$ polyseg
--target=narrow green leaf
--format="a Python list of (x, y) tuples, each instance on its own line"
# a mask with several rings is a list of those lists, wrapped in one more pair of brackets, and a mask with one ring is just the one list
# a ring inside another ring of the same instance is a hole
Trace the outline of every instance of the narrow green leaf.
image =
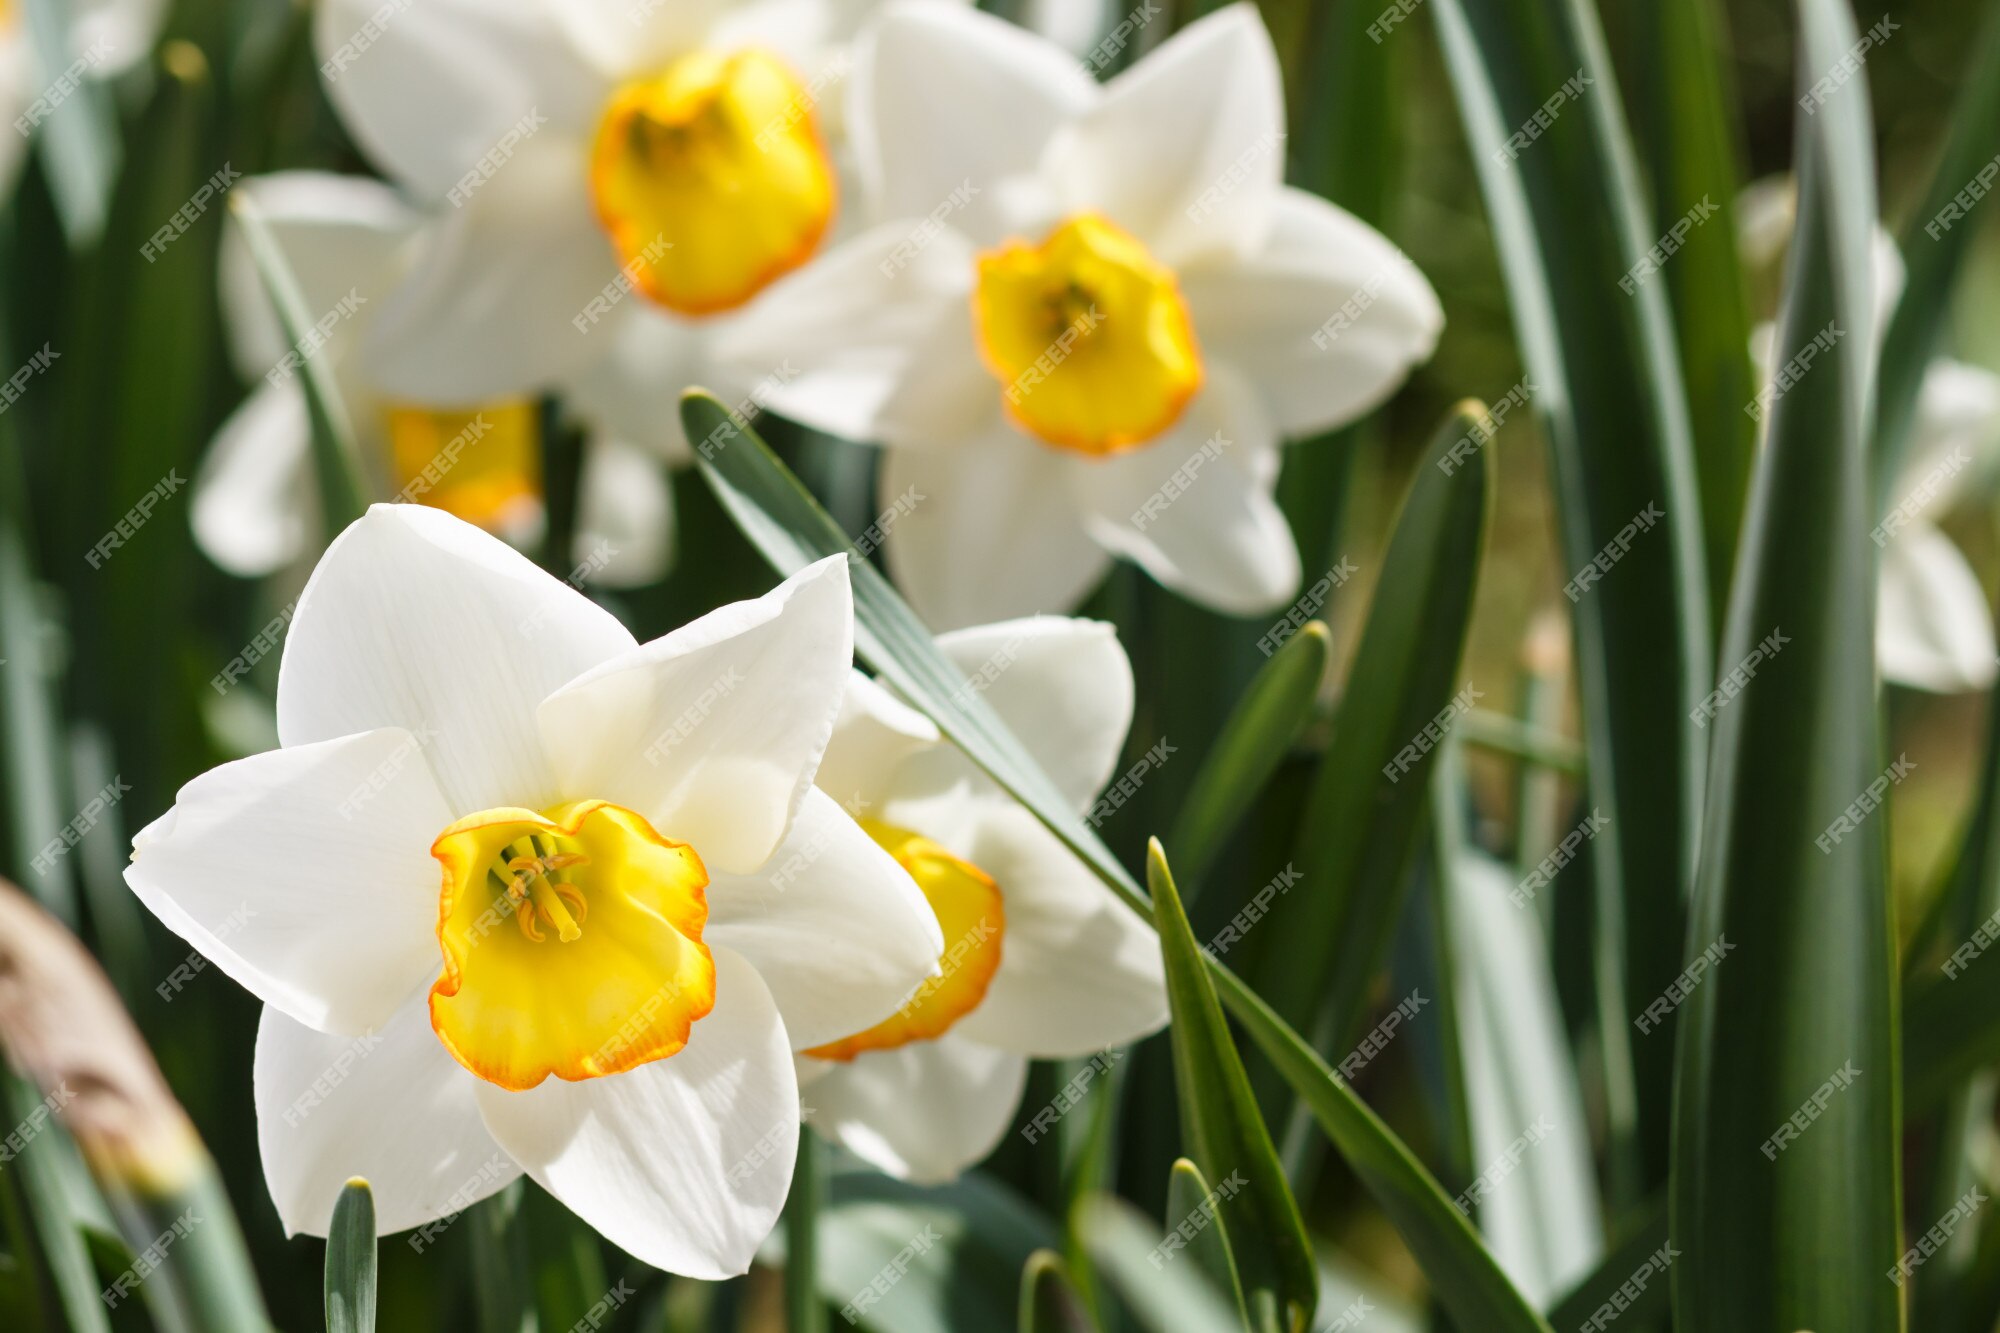
[(1671, 1246), (1668, 1232), (1667, 1201), (1663, 1194), (1638, 1210), (1627, 1235), (1549, 1311), (1549, 1321), (1556, 1329), (1589, 1329), (1593, 1318), (1602, 1320), (1596, 1327), (1608, 1327), (1611, 1318), (1629, 1319), (1641, 1328), (1667, 1310), (1671, 1291), (1669, 1273), (1679, 1254)]
[[(1458, 698), (1458, 675), (1492, 500), (1484, 408), (1465, 403), (1444, 420), (1419, 464), (1382, 559), (1382, 569), (1326, 750), (1302, 811), (1294, 859), (1304, 891), (1291, 895), (1281, 932), (1271, 936), (1259, 963), (1260, 988), (1273, 1007), (1326, 1053), (1345, 1048), (1357, 1034), (1401, 908), (1422, 819), (1438, 727), (1450, 725), (1478, 694), (1476, 681)], [(1301, 1110), (1288, 1148), (1296, 1155), (1307, 1121)]]
[(1224, 1296), (1206, 1282), (1193, 1264), (1183, 1261), (1182, 1239), (1170, 1231), (1163, 1239), (1157, 1227), (1130, 1206), (1111, 1196), (1099, 1195), (1085, 1201), (1082, 1211), (1084, 1236), (1099, 1268), (1136, 1318), (1139, 1326), (1151, 1333), (1233, 1333), (1244, 1326)]
[(53, 1303), (69, 1333), (110, 1333), (110, 1322), (79, 1226), (61, 1156), (65, 1146), (53, 1125), (50, 1106), (36, 1087), (10, 1069), (0, 1068), (0, 1110), (9, 1126), (48, 1126), (25, 1136), (9, 1166), (28, 1212), (36, 1252), (29, 1258), (53, 1292)]
[(298, 352), (297, 374), (305, 391), (311, 428), (312, 455), (322, 510), (323, 528), (329, 539), (362, 515), (368, 505), (351, 424), (343, 400), (323, 359), (303, 353), (317, 314), (308, 310), (297, 280), (259, 208), (247, 192), (232, 193), (230, 206), (256, 264), (290, 346)]
[[(1325, 1062), (1221, 962), (1207, 963), (1222, 1000), (1329, 1129), (1333, 1142), (1385, 1208), (1446, 1304), (1469, 1328), (1549, 1332), (1485, 1251), (1467, 1222), (1397, 1137), (1345, 1087), (1335, 1082)], [(887, 583), (858, 559), (850, 567), (855, 581), (857, 646), (861, 654), (1060, 839), (1127, 905), (1150, 920), (1153, 906), (1107, 848), (1070, 811), (979, 697), (959, 689), (961, 678)], [(852, 550), (844, 536), (763, 442), (710, 395), (696, 391), (683, 398), (683, 419), (707, 480), (730, 515), (775, 568), (787, 574), (820, 557)]]
[(1278, 647), (1241, 697), (1200, 766), (1174, 823), (1178, 857), (1185, 868), (1179, 873), (1189, 884), (1186, 895), (1190, 902), (1231, 832), (1249, 809), (1309, 721), (1330, 650), (1330, 635), (1322, 622), (1311, 621)]
[(1994, 165), (2000, 162), (2000, 79), (1992, 76), (2000, 64), (2000, 0), (1988, 0), (1981, 33), (1964, 65), (1947, 139), (1924, 197), (1903, 228), (1899, 243), (1905, 264), (1905, 283), (1882, 344), (1872, 475), (1878, 507), (1890, 505), (1895, 479), (1904, 459), (1924, 378), (1939, 347), (1951, 307), (1950, 295), (1978, 226), (1978, 213), (1967, 208), (1971, 190), (1992, 186)]
[[(1897, 996), (1880, 797), (1900, 771), (1882, 769), (1873, 670), (1875, 584), (1866, 423), (1872, 420), (1870, 236), (1875, 217), (1872, 144), (1865, 77), (1857, 75), (1804, 105), (1796, 118), (1800, 208), (1773, 361), (1795, 371), (1771, 403), (1721, 661), (1739, 663), (1779, 631), (1785, 639), (1715, 717), (1712, 778), (1689, 950), (1711, 960), (1682, 1006), (1672, 1187), (1673, 1285), (1677, 1318), (1708, 1333), (1775, 1329), (1900, 1329), (1900, 1292), (1887, 1276), (1897, 1262), (1900, 1209)], [(1856, 29), (1842, 0), (1800, 0), (1799, 92), (1805, 93), (1855, 47)]]
[(1203, 1201), (1234, 1235), (1231, 1252), (1251, 1328), (1283, 1331), (1309, 1325), (1317, 1300), (1317, 1275), (1304, 1225), (1227, 1025), (1159, 841), (1149, 842), (1147, 868), (1173, 1017), (1170, 1029), (1183, 1133), (1203, 1174), (1217, 1186)]
[(373, 1333), (376, 1320), (377, 1292), (377, 1253), (375, 1211), (370, 1187), (364, 1179), (349, 1179), (335, 1206), (328, 1235), (325, 1265), (324, 1298), (328, 1333)]
[(1039, 1250), (1030, 1255), (1022, 1271), (1018, 1333), (1093, 1333), (1094, 1327), (1083, 1302), (1069, 1278), (1060, 1255), (1051, 1250)]
[(1633, 60), (1635, 121), (1653, 192), (1648, 261), (1629, 276), (1632, 283), (1660, 282), (1669, 296), (1689, 400), (1711, 610), (1718, 617), (1725, 604), (1755, 447), (1755, 424), (1742, 408), (1757, 391), (1749, 355), (1750, 320), (1735, 222), (1734, 199), (1740, 180), (1741, 127), (1737, 119), (1735, 94), (1725, 66), (1727, 27), (1716, 0), (1653, 0), (1632, 7), (1634, 47), (1644, 55)]
[(1446, 63), (1471, 144), (1541, 428), (1550, 444), (1564, 567), (1569, 583), (1591, 802), (1605, 811), (1611, 825), (1590, 843), (1604, 945), (1597, 950), (1599, 1031), (1610, 1131), (1613, 1198), (1632, 1203), (1666, 1170), (1671, 1037), (1633, 1056), (1626, 1013), (1660, 992), (1680, 970), (1685, 899), (1692, 881), (1704, 753), (1688, 714), (1708, 691), (1713, 655), (1700, 506), (1685, 388), (1663, 286), (1636, 282), (1629, 297), (1619, 286), (1654, 241), (1610, 64), (1590, 0), (1439, 0), (1434, 7)]
[[(1231, 1294), (1248, 1323), (1249, 1318), (1240, 1276), (1234, 1259), (1225, 1216), (1217, 1212), (1208, 1226), (1197, 1232), (1187, 1243), (1187, 1255), (1205, 1276), (1216, 1291)], [(1202, 1206), (1212, 1193), (1211, 1184), (1194, 1162), (1182, 1157), (1175, 1162), (1170, 1172), (1165, 1221), (1169, 1229), (1177, 1228), (1184, 1220), (1206, 1214)]]

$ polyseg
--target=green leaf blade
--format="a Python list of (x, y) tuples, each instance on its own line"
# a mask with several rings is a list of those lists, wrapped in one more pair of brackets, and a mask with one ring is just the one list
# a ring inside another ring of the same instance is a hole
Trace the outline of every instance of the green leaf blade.
[(324, 1299), (328, 1333), (374, 1333), (377, 1305), (377, 1256), (375, 1211), (370, 1187), (366, 1181), (358, 1178), (348, 1181), (336, 1203), (328, 1235), (324, 1285)]

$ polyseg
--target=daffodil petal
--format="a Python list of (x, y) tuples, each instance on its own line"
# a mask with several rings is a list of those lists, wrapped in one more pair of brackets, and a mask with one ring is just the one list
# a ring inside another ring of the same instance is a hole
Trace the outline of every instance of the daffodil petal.
[(2000, 451), (2000, 374), (1942, 357), (1929, 364), (1920, 391), (1907, 459), (1899, 477), (1891, 508), (1905, 504), (1920, 490), (1926, 494), (1913, 508), (1938, 514), (1946, 512), (1971, 483), (1991, 478), (1996, 453)]
[(1133, 1041), (1166, 1025), (1168, 1010), (1158, 938), (1151, 926), (1110, 894), (1031, 814), (1011, 802), (989, 804), (965, 855), (988, 871), (1004, 890), (1008, 929), (1001, 962), (982, 1004), (961, 1020), (952, 1034), (1038, 1058), (1079, 1056)]
[(726, 606), (650, 643), (634, 648), (552, 692), (539, 708), (540, 724), (562, 791), (589, 793), (639, 812), (663, 835), (694, 845), (711, 873), (747, 873), (762, 865), (779, 845), (808, 789), (838, 712), (852, 651), (852, 602), (843, 555), (816, 562), (761, 598)]
[(1880, 565), (1876, 643), (1882, 676), (1898, 683), (1932, 692), (1955, 693), (1984, 689), (1996, 679), (1996, 648), (1993, 614), (1979, 579), (1955, 544), (1943, 532), (1925, 521), (1903, 526), (1884, 546)]
[(552, 12), (562, 8), (525, 0), (432, 0), (395, 9), (384, 19), (381, 0), (325, 0), (314, 8), (314, 42), (324, 87), (349, 131), (374, 162), (421, 200), (440, 201), (525, 118), (538, 113), (568, 130), (586, 122), (601, 93), (601, 83), (555, 27)]
[(789, 1189), (799, 1130), (798, 1090), (785, 1028), (766, 985), (754, 967), (728, 948), (716, 947), (717, 995), (715, 1009), (694, 1026), (687, 1046), (674, 1056), (619, 1074), (574, 1083), (551, 1079), (529, 1092), (510, 1092), (482, 1082), (476, 1089), (486, 1126), (505, 1150), (542, 1186), (601, 1234), (641, 1261), (676, 1274), (711, 1280), (742, 1274), (774, 1225)]
[(1276, 50), (1254, 6), (1238, 3), (1191, 24), (1107, 85), (1099, 102), (1059, 134), (1049, 148), (1047, 167), (1068, 210), (1099, 210), (1136, 235), (1168, 264), (1177, 266), (1203, 255), (1247, 253), (1261, 242), (1270, 225), (1270, 206), (1282, 183), (1284, 162), (1284, 99)]
[(1276, 431), (1251, 387), (1220, 365), (1179, 426), (1147, 448), (1077, 466), (1070, 472), (1092, 536), (1111, 550), (1133, 560), (1164, 585), (1226, 614), (1257, 615), (1279, 609), (1295, 595), (1300, 581), (1300, 558), (1286, 519), (1273, 497), (1278, 461)]
[(428, 855), (429, 841), (451, 816), (414, 735), (390, 728), (256, 755), (211, 769), (182, 788), (172, 808), (137, 836), (125, 880), (151, 911), (217, 967), (268, 1003), (309, 1027), (355, 1034), (381, 1023), (438, 967), (433, 931), (438, 874)]
[(567, 0), (551, 7), (566, 37), (601, 76), (610, 79), (650, 70), (706, 42), (719, 18), (726, 14), (736, 0), (608, 0)]
[(879, 490), (886, 505), (911, 492), (924, 498), (909, 505), (886, 534), (885, 553), (896, 582), (930, 627), (945, 630), (1038, 612), (1067, 612), (1081, 602), (1109, 568), (1110, 558), (1086, 533), (1069, 483), (1071, 470), (1102, 465), (1094, 460), (1080, 460), (1025, 437), (995, 411), (981, 433), (948, 450), (894, 449), (884, 455)]
[(1003, 181), (1034, 171), (1056, 130), (1098, 100), (1097, 84), (1075, 59), (1057, 45), (991, 15), (950, 5), (902, 3), (889, 5), (856, 58), (849, 112), (851, 131), (874, 216), (906, 219), (905, 227), (941, 208), (949, 212), (951, 225), (984, 246), (998, 242), (1020, 220), (1009, 213)]
[[(337, 307), (350, 290), (371, 301), (385, 296), (398, 275), (420, 224), (420, 217), (391, 187), (373, 178), (316, 171), (286, 171), (244, 179), (234, 189), (253, 204), (292, 272), (307, 311), (315, 318)], [(242, 378), (255, 384), (285, 354), (293, 341), (282, 331), (256, 261), (232, 212), (225, 222), (216, 272), (225, 330), (235, 369)], [(329, 340), (315, 355), (336, 359), (353, 340), (352, 321), (332, 325)]]
[(303, 552), (309, 532), (317, 527), (317, 489), (310, 458), (310, 422), (303, 388), (289, 380), (280, 384), (262, 384), (224, 421), (203, 460), (194, 480), (191, 523), (195, 539), (206, 555), (227, 572), (245, 578), (260, 577), (290, 563)]
[(1191, 266), (1182, 273), (1182, 288), (1206, 352), (1253, 379), (1281, 434), (1301, 437), (1345, 424), (1380, 406), (1432, 352), (1443, 325), (1442, 309), (1428, 281), (1390, 241), (1352, 215), (1306, 192), (1287, 188), (1273, 202), (1274, 225), (1263, 244), (1241, 261)]
[(815, 781), (820, 790), (842, 794), (841, 800), (856, 794), (871, 802), (888, 786), (898, 768), (914, 754), (939, 744), (942, 737), (935, 724), (864, 673), (851, 672), (836, 724)]
[(866, 1029), (889, 1014), (936, 970), (943, 943), (936, 918), (908, 874), (868, 836), (834, 797), (814, 788), (807, 795), (784, 843), (759, 871), (749, 875), (717, 875), (710, 883), (708, 939), (741, 952), (764, 976), (795, 1048), (804, 1049)]
[(593, 356), (561, 386), (565, 405), (601, 433), (646, 449), (678, 468), (693, 460), (680, 419), (679, 399), (688, 387), (703, 386), (728, 402), (740, 401), (747, 389), (711, 365), (704, 348), (722, 324), (699, 326), (658, 309), (649, 302), (629, 300), (620, 306), (622, 317), (592, 329)]
[(384, 393), (418, 402), (460, 405), (537, 392), (564, 381), (604, 351), (611, 330), (640, 297), (623, 291), (617, 260), (590, 210), (583, 146), (548, 131), (526, 139), (505, 163), (430, 228), (412, 260), (410, 277), (383, 302), (362, 346), (362, 365)]
[(403, 1231), (451, 1216), (520, 1177), (522, 1171), (487, 1132), (477, 1104), (474, 1079), (451, 1060), (432, 1034), (421, 990), (373, 1032), (352, 1038), (315, 1032), (267, 1006), (258, 1026), (254, 1070), (258, 1145), (268, 1188), (287, 1234), (324, 1235), (345, 1180), (358, 1175), (370, 1181), (380, 1233)]
[(892, 1175), (922, 1184), (947, 1182), (991, 1153), (1012, 1126), (1026, 1080), (1027, 1058), (961, 1038), (954, 1032), (937, 1039), (860, 1055), (847, 1064), (825, 1066), (810, 1079), (804, 1095), (816, 1130), (834, 1137), (851, 1152)]
[[(948, 227), (917, 245), (908, 221), (881, 225), (832, 250), (814, 264), (778, 282), (716, 337), (712, 355), (741, 381), (757, 385), (757, 398), (766, 406), (829, 432), (860, 441), (881, 436), (880, 416), (922, 363), (925, 346), (971, 327), (965, 302), (973, 279), (972, 249), (966, 239)], [(983, 384), (969, 375), (958, 380), (953, 406), (998, 399), (989, 377)]]
[[(549, 806), (561, 797), (536, 724), (536, 708), (548, 695), (591, 668), (632, 649), (634, 641), (616, 618), (497, 539), (448, 515), (419, 505), (376, 505), (331, 544), (298, 602), (282, 660), (277, 705), (279, 732), (287, 747), (393, 725), (419, 736), (426, 759), (454, 816), (505, 805)], [(424, 849), (447, 820), (434, 822), (419, 841)]]
[(1133, 716), (1135, 695), (1132, 667), (1112, 625), (1102, 622), (1044, 615), (969, 628), (939, 635), (936, 646), (957, 665), (1057, 786), (1081, 810), (1087, 810), (1116, 770)]

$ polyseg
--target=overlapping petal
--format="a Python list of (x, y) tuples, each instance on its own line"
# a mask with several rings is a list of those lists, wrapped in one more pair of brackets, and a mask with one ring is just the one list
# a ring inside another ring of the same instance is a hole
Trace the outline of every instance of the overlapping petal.
[(423, 738), (423, 753), (455, 817), (499, 806), (546, 807), (559, 795), (535, 717), (542, 700), (586, 671), (635, 647), (618, 620), (502, 542), (444, 513), (415, 505), (376, 505), (331, 544), (298, 602), (281, 665), (277, 707), (282, 743), (295, 746), (383, 727), (402, 727)]
[(786, 1031), (771, 995), (756, 969), (730, 949), (716, 946), (717, 994), (715, 1010), (695, 1025), (687, 1046), (677, 1054), (622, 1074), (572, 1083), (551, 1079), (529, 1092), (509, 1092), (481, 1082), (475, 1087), (487, 1129), (532, 1178), (599, 1232), (642, 1262), (695, 1278), (719, 1279), (745, 1272), (758, 1245), (774, 1225), (789, 1189), (799, 1130), (798, 1089)]
[(852, 652), (852, 607), (845, 556), (818, 561), (760, 599), (732, 604), (648, 644), (622, 654), (550, 694), (540, 707), (540, 726), (562, 791), (588, 793), (640, 812), (664, 835), (693, 844), (711, 873), (748, 873), (764, 863), (784, 836), (811, 782), (839, 709)]
[(435, 974), (439, 959), (433, 931), (440, 880), (428, 846), (452, 815), (429, 771), (421, 739), (409, 731), (393, 727), (251, 756), (213, 769), (182, 787), (172, 808), (137, 836), (126, 882), (155, 915), (245, 988), (301, 1023), (323, 1030), (357, 1034), (385, 1021), (411, 991)]
[(805, 1092), (813, 1126), (870, 1163), (891, 1174), (923, 1184), (946, 1182), (993, 1151), (1010, 1127), (1025, 1084), (1027, 1058), (947, 1034), (939, 1039), (863, 1054), (850, 1063), (815, 1068)]

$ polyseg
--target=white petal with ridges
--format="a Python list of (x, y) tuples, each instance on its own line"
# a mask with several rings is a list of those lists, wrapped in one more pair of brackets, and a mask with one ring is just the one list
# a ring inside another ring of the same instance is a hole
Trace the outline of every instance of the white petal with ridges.
[(1239, 377), (1211, 364), (1208, 383), (1178, 425), (1152, 443), (1119, 456), (1075, 467), (1070, 474), (1090, 534), (1108, 549), (1132, 559), (1163, 585), (1215, 610), (1234, 615), (1262, 614), (1284, 606), (1297, 592), (1301, 571), (1296, 545), (1274, 494), (1279, 459), (1275, 428), (1253, 390)]
[(483, 1082), (476, 1086), (488, 1130), (532, 1177), (598, 1232), (643, 1262), (676, 1274), (711, 1280), (742, 1274), (776, 1221), (789, 1189), (799, 1132), (798, 1088), (784, 1026), (758, 971), (733, 951), (716, 946), (717, 996), (715, 1010), (695, 1023), (685, 1049), (627, 1072), (573, 1083), (551, 1078), (529, 1092), (511, 1092)]
[(641, 813), (662, 835), (691, 843), (712, 873), (747, 873), (762, 865), (781, 841), (810, 785), (840, 706), (852, 652), (852, 606), (845, 555), (816, 562), (761, 598), (729, 605), (600, 666), (551, 694), (539, 708), (540, 724), (563, 791), (603, 798)]
[(1134, 713), (1134, 685), (1131, 665), (1112, 625), (1103, 622), (1048, 616), (1021, 619), (949, 632), (938, 637), (937, 646), (953, 662), (1077, 809), (1086, 811), (1115, 771)]
[(923, 1184), (947, 1182), (991, 1153), (1011, 1127), (1026, 1081), (1027, 1059), (946, 1034), (943, 1038), (865, 1054), (846, 1064), (826, 1063), (809, 1082), (805, 1096), (815, 1131), (835, 1137), (847, 1149), (891, 1175)]
[(519, 1177), (522, 1171), (486, 1131), (477, 1103), (474, 1078), (449, 1056), (430, 1027), (426, 992), (415, 992), (378, 1030), (356, 1037), (327, 1035), (302, 1026), (267, 1006), (257, 1033), (254, 1073), (258, 1144), (268, 1187), (287, 1234), (325, 1235), (340, 1192), (349, 1177), (365, 1177), (373, 1193), (377, 1230), (385, 1235), (451, 1217)]
[(1100, 212), (1144, 241), (1162, 261), (1175, 267), (1205, 255), (1250, 253), (1265, 237), (1284, 172), (1284, 98), (1276, 51), (1254, 6), (1238, 3), (1191, 24), (1107, 85), (1097, 104), (1055, 137), (1045, 165), (1067, 210)]
[(1275, 200), (1273, 229), (1263, 245), (1239, 262), (1205, 264), (1184, 270), (1181, 284), (1205, 353), (1254, 382), (1282, 436), (1302, 436), (1345, 424), (1380, 406), (1432, 352), (1444, 322), (1438, 299), (1426, 279), (1390, 241), (1355, 217), (1305, 192), (1287, 188)]
[(355, 1034), (385, 1021), (410, 990), (436, 973), (440, 960), (434, 933), (441, 878), (429, 846), (454, 816), (431, 778), (420, 737), (394, 728), (255, 755), (211, 769), (182, 788), (172, 808), (137, 836), (125, 879), (149, 910), (240, 984), (308, 1027)]
[(880, 815), (875, 807), (900, 766), (915, 753), (940, 744), (941, 734), (933, 723), (874, 680), (859, 671), (851, 673), (834, 730), (816, 775), (816, 786), (847, 802), (857, 795), (870, 804), (865, 813)]
[(1163, 1027), (1169, 1016), (1158, 936), (1152, 927), (1117, 899), (1024, 808), (996, 803), (981, 823), (965, 853), (1001, 886), (1006, 917), (1001, 964), (982, 1003), (952, 1029), (964, 1038), (1039, 1057), (1078, 1056), (1134, 1041)]
[(455, 816), (500, 806), (544, 807), (561, 795), (541, 743), (535, 709), (551, 693), (599, 663), (631, 650), (635, 643), (616, 618), (488, 533), (437, 510), (415, 505), (375, 505), (330, 545), (297, 604), (281, 664), (277, 708), (280, 736), (288, 747), (386, 726), (400, 726), (427, 737), (424, 754)]
[(785, 841), (760, 871), (740, 877), (713, 873), (707, 895), (710, 913), (706, 940), (735, 949), (757, 967), (770, 988), (795, 1049), (806, 1049), (862, 1031), (889, 1016), (937, 967), (944, 943), (936, 918), (910, 876), (867, 835), (834, 797), (816, 789), (808, 793)]
[(1062, 613), (1074, 609), (1105, 575), (1111, 559), (1087, 536), (1068, 481), (1073, 470), (1090, 464), (1025, 437), (995, 411), (980, 432), (950, 450), (894, 449), (885, 453), (878, 492), (889, 503), (913, 490), (921, 499), (908, 506), (887, 534), (884, 553), (897, 585), (931, 629), (951, 629), (1036, 613)]

